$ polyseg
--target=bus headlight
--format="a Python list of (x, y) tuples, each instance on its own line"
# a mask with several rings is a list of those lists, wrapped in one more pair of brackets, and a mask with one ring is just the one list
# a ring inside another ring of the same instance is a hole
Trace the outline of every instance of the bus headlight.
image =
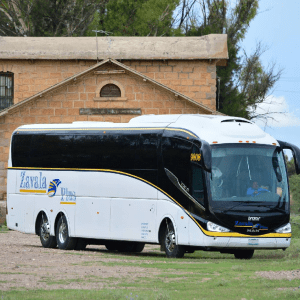
[(229, 232), (230, 230), (226, 228), (216, 224), (212, 222), (208, 221), (207, 224), (207, 228), (209, 231), (218, 232)]
[(291, 224), (289, 223), (281, 227), (276, 230), (274, 230), (278, 233), (291, 233)]

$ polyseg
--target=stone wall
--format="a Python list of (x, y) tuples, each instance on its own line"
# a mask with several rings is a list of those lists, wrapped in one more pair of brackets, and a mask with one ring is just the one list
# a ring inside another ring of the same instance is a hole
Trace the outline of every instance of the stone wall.
[(206, 60), (178, 61), (171, 60), (169, 61), (128, 61), (122, 62), (130, 67), (163, 84), (183, 94), (212, 109), (216, 110), (216, 62), (214, 61), (210, 62)]
[[(200, 60), (142, 60), (138, 61), (132, 60), (121, 60), (122, 63), (181, 93), (207, 106), (212, 109), (216, 109), (216, 61)], [(63, 61), (55, 60), (0, 60), (0, 71), (9, 71), (14, 73), (14, 104), (29, 97), (58, 83), (67, 78), (85, 70), (95, 64), (97, 61), (83, 61), (67, 60)]]

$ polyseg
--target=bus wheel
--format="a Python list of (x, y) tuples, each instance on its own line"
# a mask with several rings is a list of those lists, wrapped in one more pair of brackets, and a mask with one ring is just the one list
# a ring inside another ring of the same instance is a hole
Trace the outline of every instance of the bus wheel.
[(55, 248), (57, 245), (56, 239), (55, 237), (50, 235), (50, 226), (46, 215), (44, 214), (43, 213), (40, 221), (39, 232), (39, 234), (41, 243), (44, 248)]
[(254, 250), (238, 250), (240, 251), (236, 251), (234, 254), (235, 258), (238, 259), (251, 259), (254, 253)]
[(56, 239), (59, 249), (66, 250), (74, 250), (76, 245), (77, 239), (75, 238), (70, 237), (68, 233), (68, 227), (66, 217), (63, 215), (62, 215), (59, 220), (56, 229)]
[(165, 233), (163, 237), (163, 241), (166, 254), (167, 257), (170, 258), (182, 258), (184, 255), (185, 251), (185, 247), (176, 244), (176, 240), (175, 231), (172, 223), (170, 222), (169, 224), (168, 222), (165, 231)]

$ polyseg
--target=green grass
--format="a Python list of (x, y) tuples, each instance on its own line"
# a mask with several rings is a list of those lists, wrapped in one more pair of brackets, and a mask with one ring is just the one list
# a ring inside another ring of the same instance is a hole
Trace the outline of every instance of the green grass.
[(87, 275), (81, 278), (58, 280), (50, 275), (36, 280), (46, 282), (49, 287), (62, 285), (67, 286), (76, 283), (83, 285), (90, 282), (101, 284), (103, 288), (99, 290), (73, 290), (68, 288), (52, 290), (30, 290), (24, 288), (1, 292), (1, 283), (5, 284), (5, 281), (0, 282), (0, 299), (20, 299), (24, 300), (31, 299), (122, 299), (126, 300), (143, 299), (165, 300), (172, 299), (239, 299), (300, 299), (300, 279), (271, 279), (258, 276), (257, 271), (291, 271), (300, 269), (300, 216), (292, 214), (291, 219), (293, 235), (291, 245), (286, 251), (278, 250), (256, 250), (252, 260), (240, 260), (234, 259), (233, 255), (214, 252), (197, 251), (192, 254), (186, 254), (184, 259), (167, 259), (162, 252), (143, 252), (139, 254), (126, 254), (91, 249), (96, 260), (90, 261), (86, 252), (65, 251), (65, 255), (87, 255), (86, 259), (74, 265), (78, 265), (97, 268), (102, 266), (119, 268), (134, 267), (132, 272), (138, 272), (139, 276), (134, 277), (135, 273), (130, 273), (125, 277), (114, 278), (110, 277), (105, 278), (94, 275)]
[(295, 238), (300, 238), (300, 216), (299, 214), (297, 215), (292, 214), (291, 216), (291, 220), (290, 220), (292, 227), (292, 237)]
[(9, 230), (6, 225), (0, 225), (0, 233), (7, 233)]
[[(192, 254), (187, 254), (184, 259), (168, 259), (159, 253), (131, 255), (125, 255), (115, 252), (100, 252), (97, 261), (92, 263), (87, 260), (82, 265), (98, 267), (100, 265), (120, 268), (125, 267), (132, 267), (141, 268), (141, 272), (145, 274), (140, 277), (134, 277), (130, 274), (126, 277), (116, 278), (105, 278), (94, 276), (88, 276), (78, 279), (69, 279), (58, 281), (49, 275), (48, 282), (49, 286), (56, 284), (62, 284), (67, 285), (73, 282), (98, 282), (105, 286), (100, 290), (71, 290), (66, 289), (54, 290), (28, 290), (24, 289), (0, 292), (0, 299), (95, 299), (156, 299), (160, 300), (175, 299), (266, 299), (300, 299), (300, 279), (286, 280), (270, 280), (257, 275), (256, 271), (290, 271), (299, 269), (300, 238), (293, 238), (290, 248), (285, 251), (279, 250), (257, 250), (252, 260), (234, 260), (233, 255), (198, 251)], [(110, 258), (110, 262), (105, 262), (106, 257)]]

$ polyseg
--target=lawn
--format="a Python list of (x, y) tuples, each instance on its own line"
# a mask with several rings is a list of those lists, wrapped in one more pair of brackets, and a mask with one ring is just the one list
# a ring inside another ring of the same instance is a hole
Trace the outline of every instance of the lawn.
[[(116, 252), (103, 252), (97, 261), (92, 262), (92, 266), (96, 268), (103, 266), (116, 266), (121, 269), (128, 266), (139, 268), (144, 272), (146, 276), (136, 276), (129, 272), (127, 277), (111, 278), (99, 278), (95, 276), (87, 276), (79, 280), (98, 282), (104, 284), (104, 288), (97, 290), (58, 289), (54, 290), (29, 290), (25, 289), (0, 292), (0, 299), (84, 299), (198, 299), (248, 299), (300, 299), (300, 263), (299, 259), (300, 243), (300, 216), (292, 216), (293, 236), (291, 245), (286, 251), (278, 250), (257, 250), (251, 260), (234, 260), (233, 255), (210, 252), (197, 251), (193, 254), (186, 254), (183, 259), (168, 259), (158, 250), (149, 254), (126, 255)], [(56, 278), (47, 282), (49, 286), (57, 283)], [(85, 255), (80, 252), (72, 252), (65, 255)], [(91, 266), (86, 260), (83, 264)], [(63, 284), (68, 285), (67, 279)]]

